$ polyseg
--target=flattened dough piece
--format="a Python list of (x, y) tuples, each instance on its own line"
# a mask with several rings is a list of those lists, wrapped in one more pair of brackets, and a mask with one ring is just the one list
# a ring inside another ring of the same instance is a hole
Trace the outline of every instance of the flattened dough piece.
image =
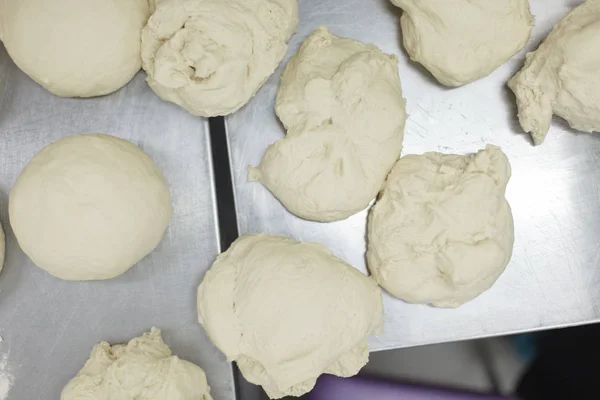
[(476, 154), (464, 156), (433, 153), (405, 156), (396, 164), (389, 176), (380, 198), (370, 212), (368, 224), (368, 244), (367, 259), (369, 268), (382, 287), (395, 296), (408, 302), (430, 304), (440, 307), (457, 307), (479, 295), (490, 287), (504, 270), (511, 257), (514, 239), (513, 219), (509, 205), (504, 196), (510, 173), (510, 165), (504, 153), (497, 147), (489, 145)]
[(600, 132), (600, 0), (588, 0), (572, 11), (558, 23), (537, 50), (527, 55), (525, 67), (510, 80), (508, 85), (516, 95), (520, 124), (525, 132), (531, 133), (535, 144), (541, 144), (549, 130), (553, 113), (564, 118), (572, 128), (586, 132)]
[(274, 71), (286, 53), (287, 42), (298, 24), (298, 0), (172, 0), (158, 3), (157, 9), (142, 32), (142, 55), (143, 67), (148, 76), (147, 81), (156, 94), (164, 100), (177, 104), (195, 115), (209, 117), (233, 113), (247, 103)]
[(314, 243), (301, 243), (285, 237), (261, 235), (245, 235), (235, 241), (227, 251), (219, 256), (198, 289), (198, 317), (213, 343), (232, 361), (236, 361), (245, 378), (252, 383), (262, 386), (271, 398), (279, 398), (288, 395), (299, 396), (311, 390), (320, 374), (326, 373), (345, 377), (354, 375), (368, 362), (367, 336), (380, 330), (383, 322), (381, 292), (374, 281), (333, 255), (324, 246)]
[(170, 348), (162, 341), (160, 329), (152, 328), (152, 330), (122, 345), (111, 345), (104, 341), (94, 346), (90, 358), (76, 376), (64, 387), (60, 400), (115, 400), (119, 399), (154, 400), (211, 400), (210, 391), (204, 371), (196, 365), (172, 355)]
[(338, 37), (322, 26), (312, 33), (303, 43), (284, 71), (276, 101), (276, 113), (287, 130), (286, 137), (269, 146), (259, 167), (250, 168), (249, 179), (261, 182), (293, 213), (305, 219), (319, 221), (332, 221), (344, 219), (366, 208), (380, 190), (387, 175), (400, 155), (406, 116), (396, 57), (382, 53), (377, 47), (354, 40)]
[(487, 76), (524, 47), (529, 38), (533, 23), (528, 0), (391, 0), (393, 4), (404, 10), (401, 20), (404, 46), (411, 59), (421, 64), (434, 75), (437, 80), (444, 85), (454, 87), (463, 85)]

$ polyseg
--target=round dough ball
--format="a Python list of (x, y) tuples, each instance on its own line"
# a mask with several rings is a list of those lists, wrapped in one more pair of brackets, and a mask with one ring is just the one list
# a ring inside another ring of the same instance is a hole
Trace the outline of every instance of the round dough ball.
[(368, 244), (367, 259), (369, 268), (381, 286), (393, 295), (408, 302), (430, 304), (440, 307), (457, 307), (479, 295), (490, 287), (504, 270), (511, 257), (514, 239), (514, 230), (511, 210), (504, 196), (510, 173), (510, 164), (500, 148), (490, 145), (474, 155), (463, 156), (432, 153), (404, 156), (394, 167), (385, 185), (380, 198), (370, 212), (368, 224)]
[(209, 117), (233, 113), (247, 103), (274, 71), (286, 53), (288, 41), (298, 23), (298, 0), (178, 0), (159, 3), (142, 34), (142, 53), (143, 67), (148, 76), (148, 83), (155, 93), (164, 100), (177, 104), (195, 115)]
[(56, 95), (68, 97), (88, 97), (104, 95), (115, 91), (128, 83), (141, 67), (140, 46), (140, 34), (149, 14), (148, 0), (6, 0), (0, 23), (0, 37), (14, 62), (35, 81)]
[(90, 358), (76, 376), (66, 385), (61, 394), (60, 400), (105, 400), (128, 399), (151, 400), (211, 400), (210, 391), (204, 371), (196, 365), (172, 355), (170, 348), (163, 342), (160, 329), (152, 328), (151, 331), (133, 339), (127, 344), (110, 346), (105, 340), (94, 346)]
[(284, 71), (276, 101), (276, 112), (287, 130), (287, 136), (268, 147), (259, 167), (250, 168), (249, 179), (262, 182), (293, 214), (305, 219), (325, 222), (344, 219), (366, 208), (376, 196), (401, 153), (406, 115), (398, 71), (398, 62), (395, 56), (382, 53), (377, 47), (354, 40), (338, 37), (322, 27), (312, 33), (303, 43)]
[(168, 187), (150, 157), (132, 143), (109, 135), (77, 135), (67, 137), (49, 145), (34, 157), (21, 173), (10, 193), (9, 214), (12, 227), (20, 246), (35, 264), (57, 277), (66, 280), (87, 280), (108, 279), (123, 273), (148, 254), (158, 245), (165, 231), (172, 213)]
[(421, 64), (434, 75), (437, 80), (444, 85), (453, 87), (463, 85), (486, 76), (504, 63), (523, 48), (529, 39), (534, 20), (529, 8), (529, 0), (391, 0), (393, 4), (403, 9), (401, 24), (404, 46), (411, 59)]
[(232, 361), (236, 361), (245, 378), (250, 382), (262, 386), (271, 398), (279, 398), (287, 395), (300, 396), (313, 388), (319, 375), (326, 373), (345, 377), (355, 375), (368, 361), (367, 336), (380, 330), (383, 322), (381, 292), (374, 281), (333, 255), (324, 246), (314, 243), (301, 243), (285, 237), (261, 235), (245, 235), (235, 241), (225, 253), (220, 255), (198, 288), (198, 318), (214, 344)]

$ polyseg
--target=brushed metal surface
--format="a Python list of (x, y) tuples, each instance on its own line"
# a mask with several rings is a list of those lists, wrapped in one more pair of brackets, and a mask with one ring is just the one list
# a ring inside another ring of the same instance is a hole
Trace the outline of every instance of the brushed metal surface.
[[(0, 45), (0, 216), (6, 235), (6, 259), (0, 280), (0, 366), (6, 357), (6, 364), (0, 370), (14, 376), (14, 381), (7, 399), (57, 400), (66, 382), (76, 374), (88, 358), (93, 345), (100, 341), (123, 342), (155, 326), (163, 329), (163, 337), (176, 355), (202, 366), (206, 371), (215, 399), (234, 400), (231, 366), (208, 339), (196, 318), (196, 287), (219, 251), (215, 221), (215, 206), (210, 158), (210, 149), (206, 120), (194, 117), (176, 106), (162, 101), (148, 88), (141, 73), (123, 89), (109, 96), (92, 99), (66, 99), (55, 97), (36, 84), (16, 68)], [(8, 222), (8, 192), (21, 170), (33, 156), (47, 144), (71, 133), (108, 133), (134, 142), (150, 155), (163, 173), (170, 188), (174, 213), (165, 237), (157, 249), (122, 276), (107, 281), (91, 282), (67, 282), (54, 278), (35, 266), (19, 248)]]
[[(302, 40), (319, 25), (327, 25), (333, 33), (375, 44), (385, 52), (397, 54), (400, 61), (400, 73), (409, 116), (406, 127), (403, 155), (433, 151), (463, 154), (473, 152), (490, 143), (502, 146), (511, 161), (514, 175), (509, 183), (507, 196), (514, 213), (516, 232), (514, 255), (506, 271), (491, 289), (473, 301), (455, 310), (437, 309), (428, 306), (407, 304), (386, 294), (384, 298), (386, 321), (384, 334), (370, 340), (371, 350), (378, 350), (496, 335), (599, 321), (600, 313), (600, 175), (596, 171), (600, 166), (600, 136), (578, 133), (569, 129), (564, 121), (556, 118), (544, 145), (533, 148), (530, 138), (522, 132), (517, 122), (515, 100), (506, 86), (507, 80), (523, 65), (525, 52), (520, 53), (488, 77), (458, 89), (446, 89), (437, 84), (425, 70), (410, 61), (402, 49), (399, 22), (400, 11), (385, 0), (300, 0), (300, 25), (280, 68), (247, 106), (226, 120), (231, 154), (240, 232), (263, 232), (288, 235), (299, 240), (321, 242), (339, 256), (364, 272), (366, 210), (342, 222), (322, 223), (304, 221), (292, 215), (259, 183), (247, 183), (247, 166), (259, 163), (267, 146), (284, 136), (284, 130), (274, 114), (274, 102), (281, 71)], [(530, 0), (531, 8), (537, 22), (526, 50), (533, 50), (561, 16), (581, 2), (569, 0)]]

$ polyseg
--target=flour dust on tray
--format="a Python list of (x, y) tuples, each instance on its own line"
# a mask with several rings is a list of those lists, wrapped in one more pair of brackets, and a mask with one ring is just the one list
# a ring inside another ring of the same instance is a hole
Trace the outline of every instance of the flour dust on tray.
[(63, 389), (60, 400), (104, 400), (127, 399), (152, 400), (212, 400), (209, 387), (204, 371), (196, 365), (172, 355), (170, 348), (163, 342), (160, 329), (152, 328), (153, 330), (131, 340), (126, 344), (111, 345), (104, 341), (94, 346), (89, 359), (75, 377)]
[(322, 26), (308, 37), (286, 67), (281, 80), (274, 109), (288, 132), (285, 137), (269, 146), (259, 166), (250, 168), (249, 180), (259, 181), (273, 193), (291, 213), (308, 220), (325, 221), (342, 220), (366, 208), (380, 190), (387, 175), (401, 153), (406, 116), (396, 57), (383, 53), (375, 46), (331, 34)]
[(373, 280), (333, 255), (322, 245), (315, 243), (301, 243), (286, 237), (262, 235), (244, 235), (235, 241), (227, 251), (219, 256), (198, 288), (198, 317), (212, 341), (226, 356), (228, 360), (235, 361), (246, 379), (250, 382), (262, 386), (271, 398), (280, 398), (288, 395), (299, 396), (313, 389), (318, 377), (323, 373), (346, 377), (354, 375), (368, 362), (367, 336), (379, 332), (383, 324), (381, 291)]
[(8, 364), (8, 354), (0, 354), (0, 400), (9, 400), (9, 393), (14, 380), (14, 377)]
[(0, 2), (0, 38), (17, 66), (38, 83), (56, 95), (68, 97), (88, 97), (104, 95), (115, 91), (129, 82), (141, 68), (140, 45), (140, 33), (150, 13), (149, 0), (9, 0)]
[(233, 113), (247, 103), (275, 70), (286, 53), (287, 43), (298, 23), (298, 0), (179, 0), (161, 2), (143, 30), (142, 37), (142, 51), (143, 67), (148, 76), (147, 81), (156, 94), (164, 100), (177, 104), (194, 115), (209, 117)]
[(404, 47), (412, 60), (421, 64), (443, 85), (454, 87), (463, 85), (486, 76), (503, 64), (524, 47), (529, 38), (533, 23), (528, 0), (391, 0), (393, 4), (403, 9), (401, 24)]
[(161, 174), (150, 157), (131, 142), (104, 134), (71, 135), (49, 145), (35, 156), (23, 170), (10, 192), (9, 205), (9, 215), (12, 228), (20, 246), (36, 265), (59, 278), (67, 280), (95, 280), (112, 278), (123, 273), (152, 251), (159, 243), (168, 225), (172, 212), (169, 190)]
[(563, 118), (575, 129), (586, 132), (600, 132), (600, 0), (588, 0), (577, 7), (560, 21), (536, 51), (528, 54), (524, 68), (509, 81), (509, 86), (516, 95), (519, 121), (524, 131), (530, 133), (535, 144), (541, 144), (549, 130), (553, 113)]
[(490, 145), (473, 155), (466, 156), (435, 153), (405, 156), (400, 159), (390, 174), (379, 199), (371, 210), (368, 221), (368, 242), (367, 259), (368, 267), (382, 287), (395, 296), (408, 302), (430, 304), (440, 307), (457, 307), (474, 298), (489, 288), (503, 272), (511, 257), (514, 239), (513, 219), (510, 207), (505, 198), (505, 191), (511, 172), (509, 161), (500, 148)]

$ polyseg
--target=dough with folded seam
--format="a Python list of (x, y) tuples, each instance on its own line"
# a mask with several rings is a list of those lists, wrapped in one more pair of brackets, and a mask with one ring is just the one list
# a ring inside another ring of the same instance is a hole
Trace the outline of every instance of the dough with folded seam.
[(198, 317), (213, 343), (225, 354), (228, 360), (236, 361), (246, 380), (263, 387), (271, 398), (279, 398), (288, 395), (299, 396), (311, 390), (320, 374), (327, 373), (345, 377), (355, 375), (368, 361), (367, 336), (380, 330), (383, 324), (381, 291), (373, 280), (334, 256), (322, 245), (315, 243), (301, 243), (286, 237), (263, 235), (244, 235), (235, 241), (227, 251), (219, 256), (198, 288)]
[(63, 389), (60, 400), (127, 400), (131, 399), (142, 400), (212, 400), (204, 371), (196, 365), (172, 355), (170, 348), (163, 342), (160, 329), (152, 328), (151, 331), (131, 340), (126, 344), (111, 345), (104, 341), (94, 346), (90, 358), (79, 372)]
[(379, 199), (371, 210), (368, 221), (368, 244), (367, 257), (368, 267), (382, 287), (396, 297), (412, 303), (430, 304), (440, 307), (457, 307), (474, 298), (489, 288), (503, 272), (511, 257), (514, 239), (513, 219), (510, 207), (505, 198), (505, 190), (511, 173), (509, 161), (499, 147), (489, 145), (475, 154), (466, 156), (435, 153), (405, 156), (399, 160), (390, 174)]
[(406, 116), (396, 57), (383, 53), (375, 46), (331, 34), (322, 26), (308, 37), (286, 67), (282, 77), (276, 101), (276, 113), (287, 130), (286, 137), (269, 146), (259, 166), (250, 168), (249, 180), (259, 181), (273, 193), (289, 211), (305, 219), (319, 221), (332, 221), (344, 219), (366, 208), (380, 190), (387, 175), (400, 155)]
[(298, 0), (172, 0), (158, 3), (157, 8), (142, 32), (142, 58), (149, 85), (160, 98), (179, 105), (194, 115), (209, 117), (233, 113), (247, 103), (274, 71), (286, 53), (287, 43), (298, 23)]

